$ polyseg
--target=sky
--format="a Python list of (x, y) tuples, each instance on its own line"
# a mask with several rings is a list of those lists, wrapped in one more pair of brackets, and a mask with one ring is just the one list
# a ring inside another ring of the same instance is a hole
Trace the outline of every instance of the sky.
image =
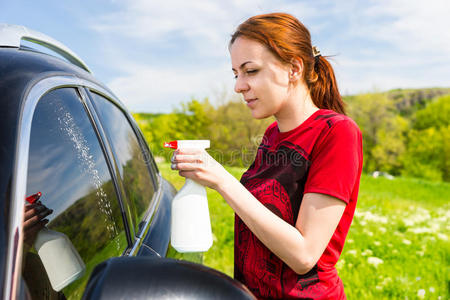
[(272, 12), (286, 12), (295, 16), (310, 30), (313, 44), (317, 46), (323, 55), (333, 56), (331, 60), (341, 93), (346, 95), (400, 88), (450, 87), (450, 0), (364, 0), (278, 0), (167, 0), (163, 1), (143, 0), (95, 0), (85, 1), (63, 0), (0, 0), (0, 23), (18, 24), (44, 33), (65, 44), (86, 62), (96, 78), (107, 85), (132, 112), (168, 113), (194, 98), (201, 100), (207, 97), (214, 104), (226, 98), (235, 96), (233, 91), (234, 81), (228, 49), (230, 36), (238, 25), (253, 15)]

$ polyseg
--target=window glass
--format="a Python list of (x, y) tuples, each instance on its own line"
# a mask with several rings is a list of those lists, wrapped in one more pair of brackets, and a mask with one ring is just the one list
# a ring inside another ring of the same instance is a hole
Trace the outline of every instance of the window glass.
[(112, 149), (118, 161), (120, 176), (122, 179), (127, 199), (130, 203), (130, 206), (133, 211), (133, 219), (138, 221), (134, 224), (136, 233), (139, 234), (139, 230), (136, 225), (144, 218), (155, 191), (155, 186), (149, 171), (149, 166), (153, 161), (151, 155), (141, 146), (135, 133), (127, 118), (121, 110), (111, 102), (98, 94), (91, 93), (95, 105), (101, 122), (110, 140)]
[[(76, 90), (71, 87), (52, 91), (41, 98), (33, 115), (30, 143), (28, 168), (27, 189), (27, 196), (40, 192), (43, 194), (39, 200), (48, 208), (54, 211), (46, 217), (49, 221), (46, 226), (49, 230), (43, 229), (35, 240), (27, 235), (27, 230), (24, 225), (25, 240), (23, 276), (34, 299), (40, 299), (64, 296), (69, 299), (80, 299), (86, 283), (94, 266), (112, 256), (120, 256), (128, 246), (126, 240), (122, 216), (112, 179), (99, 141)], [(71, 281), (58, 295), (54, 290), (56, 282), (60, 286), (64, 286)], [(71, 243), (76, 251), (70, 252)], [(66, 276), (68, 271), (72, 278)]]

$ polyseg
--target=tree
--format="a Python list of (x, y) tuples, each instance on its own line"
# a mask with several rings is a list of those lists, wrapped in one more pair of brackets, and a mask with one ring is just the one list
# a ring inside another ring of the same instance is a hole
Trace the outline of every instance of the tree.
[(211, 128), (210, 127), (213, 122), (211, 117), (213, 113), (214, 109), (206, 97), (202, 102), (194, 99), (187, 103), (183, 103), (180, 111), (175, 110), (174, 114), (175, 116), (174, 122), (177, 131), (175, 135), (176, 139), (210, 139)]
[(172, 153), (163, 147), (164, 143), (172, 140), (193, 139), (210, 139), (211, 133), (210, 133), (212, 121), (211, 116), (214, 109), (206, 98), (201, 102), (193, 98), (191, 101), (182, 104), (182, 108), (169, 114), (161, 114), (157, 115), (145, 114), (135, 114), (133, 115), (138, 123), (155, 157), (161, 157), (168, 161)]
[(219, 106), (215, 112), (213, 117), (214, 123), (211, 132), (211, 139), (214, 144), (211, 153), (218, 161), (224, 164), (244, 167), (248, 167), (255, 158), (256, 152), (266, 128), (275, 119), (271, 118), (261, 120), (257, 120), (252, 117), (250, 111), (240, 99), (232, 99)]
[(439, 180), (450, 181), (450, 96), (443, 96), (427, 104), (425, 108), (416, 112), (414, 119), (413, 129), (408, 136), (408, 147), (403, 158), (404, 168), (403, 175), (418, 177), (434, 180)]
[[(450, 136), (450, 126), (440, 129), (436, 129), (434, 126), (423, 130), (411, 130), (408, 135), (408, 141), (409, 139), (407, 150), (402, 158), (404, 169), (401, 175), (423, 178), (431, 180), (441, 181), (443, 179), (448, 179), (448, 154), (444, 153), (445, 149), (449, 151), (448, 139)], [(447, 141), (443, 140), (447, 137)]]
[[(447, 91), (443, 89), (428, 89), (423, 91), (417, 90), (400, 90), (383, 93), (370, 93), (346, 97), (348, 115), (357, 123), (363, 133), (364, 171), (369, 172), (376, 170), (386, 171), (395, 175), (400, 174), (437, 180), (450, 180), (450, 95), (433, 100), (427, 98)], [(232, 96), (224, 92), (217, 94), (216, 106), (211, 105), (208, 99), (200, 101), (195, 99), (183, 104), (181, 108), (169, 114), (158, 115), (146, 114), (134, 114), (154, 154), (169, 159), (171, 152), (162, 147), (164, 142), (177, 139), (211, 139), (210, 154), (222, 164), (247, 167), (253, 160), (258, 146), (266, 128), (274, 119), (255, 120), (240, 97)]]
[(399, 175), (403, 166), (403, 164), (400, 158), (404, 153), (406, 149), (406, 134), (409, 128), (409, 122), (404, 118), (399, 115), (387, 120), (376, 133), (377, 144), (371, 149), (370, 153), (373, 160), (373, 165), (376, 169), (385, 171), (395, 175)]
[[(396, 113), (394, 104), (392, 100), (388, 99), (386, 95), (381, 93), (374, 93), (372, 94), (363, 94), (347, 98), (348, 108), (348, 114), (358, 125), (362, 131), (363, 139), (364, 171), (368, 172), (385, 168), (391, 171), (396, 168), (401, 167), (397, 164), (389, 165), (394, 162), (402, 152), (404, 147), (402, 135), (404, 135), (405, 127), (404, 119), (396, 118)], [(393, 140), (397, 141), (394, 144), (390, 144)]]
[(436, 99), (436, 100), (429, 103), (424, 109), (417, 111), (415, 117), (414, 128), (419, 130), (424, 129), (431, 127), (439, 128), (449, 126), (450, 124), (450, 95), (448, 95)]

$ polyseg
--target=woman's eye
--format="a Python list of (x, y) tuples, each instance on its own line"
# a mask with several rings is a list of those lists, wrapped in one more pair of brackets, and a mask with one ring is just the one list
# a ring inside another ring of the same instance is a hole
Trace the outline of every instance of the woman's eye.
[[(246, 70), (245, 73), (247, 75), (251, 75), (255, 74), (260, 70), (254, 69), (249, 69), (251, 70)], [(234, 79), (237, 79), (238, 78), (238, 74), (234, 74)]]

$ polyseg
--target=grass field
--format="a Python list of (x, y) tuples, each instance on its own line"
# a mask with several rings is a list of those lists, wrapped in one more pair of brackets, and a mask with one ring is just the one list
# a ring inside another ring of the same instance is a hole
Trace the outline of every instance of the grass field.
[[(449, 239), (450, 227), (450, 184), (433, 182), (407, 178), (396, 178), (392, 180), (362, 175), (361, 184), (356, 214), (342, 254), (337, 266), (338, 272), (344, 283), (348, 299), (450, 299), (450, 243)], [(208, 195), (214, 241), (213, 247), (204, 256), (204, 264), (233, 276), (233, 234), (234, 216), (233, 212), (217, 192), (207, 189)], [(171, 181), (178, 190), (184, 183), (184, 179), (178, 176), (177, 172), (171, 171), (168, 163), (160, 163), (159, 167), (164, 177)], [(239, 168), (226, 168), (238, 179), (244, 170)]]

